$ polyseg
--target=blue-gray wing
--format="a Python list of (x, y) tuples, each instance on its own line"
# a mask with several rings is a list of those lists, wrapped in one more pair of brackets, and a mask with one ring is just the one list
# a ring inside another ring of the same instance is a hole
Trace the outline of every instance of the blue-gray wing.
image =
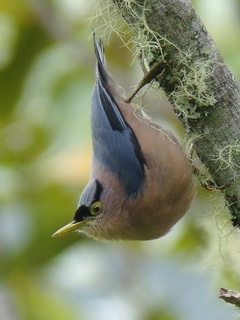
[(94, 39), (95, 43), (95, 48), (97, 60), (97, 77), (92, 98), (91, 111), (91, 119), (93, 146), (94, 160), (99, 161), (120, 179), (128, 196), (139, 194), (145, 182), (145, 168), (144, 170), (145, 160), (136, 136), (129, 124), (124, 119), (111, 92), (110, 92), (108, 84), (108, 74), (105, 68), (105, 61), (102, 42), (96, 44), (96, 39)]
[(94, 91), (92, 99), (91, 118), (93, 149), (95, 161), (99, 161), (105, 165), (111, 172), (118, 176), (124, 187), (125, 191), (128, 195), (137, 194), (142, 188), (145, 180), (144, 167), (145, 161), (137, 139), (131, 127), (126, 123), (111, 96), (106, 93), (97, 81)]

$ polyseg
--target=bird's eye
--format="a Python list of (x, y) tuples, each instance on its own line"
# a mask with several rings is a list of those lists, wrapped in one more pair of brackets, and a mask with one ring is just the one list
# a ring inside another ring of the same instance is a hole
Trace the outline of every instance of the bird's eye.
[(100, 201), (96, 201), (98, 202), (95, 202), (91, 205), (90, 210), (91, 214), (94, 215), (98, 215), (102, 212), (103, 208), (102, 203)]

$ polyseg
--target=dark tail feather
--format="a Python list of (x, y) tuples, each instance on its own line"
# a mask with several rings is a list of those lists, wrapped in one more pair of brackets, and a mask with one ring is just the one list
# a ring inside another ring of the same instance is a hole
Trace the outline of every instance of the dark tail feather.
[(107, 77), (106, 73), (107, 73), (106, 69), (105, 52), (103, 43), (101, 39), (97, 40), (95, 32), (93, 34), (94, 50), (95, 48), (96, 60), (97, 63), (96, 68), (97, 76), (100, 77), (101, 81), (104, 81), (106, 85), (107, 83)]
[(96, 57), (96, 76), (100, 85), (113, 97), (113, 100), (116, 100), (125, 101), (126, 98), (121, 87), (117, 84), (110, 74), (106, 69), (105, 55), (104, 51), (104, 47), (103, 43), (101, 39), (97, 40), (95, 33), (93, 33), (93, 38), (94, 46)]

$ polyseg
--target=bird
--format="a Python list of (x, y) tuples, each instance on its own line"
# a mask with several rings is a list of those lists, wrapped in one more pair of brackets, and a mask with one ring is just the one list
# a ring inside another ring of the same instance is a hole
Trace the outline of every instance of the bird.
[(99, 241), (130, 240), (150, 240), (159, 238), (167, 234), (178, 221), (183, 217), (190, 206), (195, 194), (195, 188), (193, 180), (193, 167), (178, 140), (171, 132), (155, 122), (143, 112), (141, 108), (129, 102), (121, 88), (106, 69), (105, 52), (102, 40), (97, 38), (94, 32), (93, 38), (96, 60), (96, 78), (91, 101), (91, 120), (92, 144), (93, 148), (89, 181), (81, 194), (73, 220), (53, 234), (54, 238), (74, 231), (80, 232)]

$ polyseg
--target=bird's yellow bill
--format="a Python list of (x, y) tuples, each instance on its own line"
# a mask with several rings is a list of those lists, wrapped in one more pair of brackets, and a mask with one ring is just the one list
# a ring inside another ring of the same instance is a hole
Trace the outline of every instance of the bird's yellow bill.
[(75, 222), (73, 221), (68, 224), (64, 226), (55, 232), (52, 236), (52, 237), (56, 237), (64, 235), (70, 233), (79, 229), (80, 229), (80, 227), (84, 222), (85, 221)]

